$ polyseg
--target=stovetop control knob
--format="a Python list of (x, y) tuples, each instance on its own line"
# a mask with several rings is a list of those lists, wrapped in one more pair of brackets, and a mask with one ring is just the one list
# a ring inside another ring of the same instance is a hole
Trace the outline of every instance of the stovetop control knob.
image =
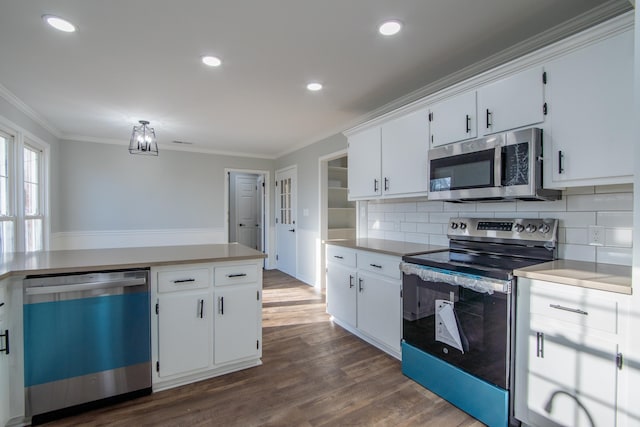
[(524, 231), (525, 227), (521, 224), (516, 224), (514, 227), (516, 232), (520, 232)]
[(454, 222), (451, 223), (451, 228), (454, 230), (458, 228), (458, 223)]
[(467, 228), (467, 224), (463, 222), (461, 223), (460, 224), (460, 228), (461, 230), (465, 230)]
[(539, 229), (538, 229), (540, 233), (547, 233), (551, 230), (550, 229), (549, 225), (545, 224), (541, 224), (543, 225), (540, 225)]
[(527, 227), (526, 225), (525, 229), (528, 233), (532, 233), (536, 231), (537, 229), (537, 227), (535, 225), (531, 224), (527, 224)]

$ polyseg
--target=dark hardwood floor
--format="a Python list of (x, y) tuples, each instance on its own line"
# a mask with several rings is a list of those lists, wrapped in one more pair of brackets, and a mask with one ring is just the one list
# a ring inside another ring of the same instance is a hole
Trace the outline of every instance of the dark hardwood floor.
[(263, 307), (263, 365), (253, 368), (150, 395), (126, 402), (48, 423), (47, 426), (355, 426), (445, 426), (478, 427), (484, 425), (402, 375), (400, 369), (400, 362), (357, 338), (331, 322), (325, 311), (324, 296), (308, 286), (278, 271), (265, 271), (264, 276)]

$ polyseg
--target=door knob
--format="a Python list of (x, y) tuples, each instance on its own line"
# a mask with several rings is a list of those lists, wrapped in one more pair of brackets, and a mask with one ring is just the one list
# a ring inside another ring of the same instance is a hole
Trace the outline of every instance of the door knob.
[(295, 232), (295, 229), (290, 229), (287, 231), (291, 232)]

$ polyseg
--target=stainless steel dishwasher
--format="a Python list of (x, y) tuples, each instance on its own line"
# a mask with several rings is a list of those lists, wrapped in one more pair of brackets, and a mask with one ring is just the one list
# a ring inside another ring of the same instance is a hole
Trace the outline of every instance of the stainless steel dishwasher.
[(122, 270), (116, 271), (61, 275), (29, 276), (24, 280), (24, 347), (26, 416), (50, 415), (60, 410), (109, 398), (145, 394), (151, 392), (151, 363), (149, 270)]

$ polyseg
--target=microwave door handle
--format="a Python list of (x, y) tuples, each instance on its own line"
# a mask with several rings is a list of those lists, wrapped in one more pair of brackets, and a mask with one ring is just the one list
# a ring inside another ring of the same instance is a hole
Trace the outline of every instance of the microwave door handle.
[(495, 150), (494, 165), (494, 187), (499, 187), (504, 185), (504, 174), (503, 172), (506, 167), (506, 159), (503, 152), (502, 147), (497, 146), (493, 149)]

